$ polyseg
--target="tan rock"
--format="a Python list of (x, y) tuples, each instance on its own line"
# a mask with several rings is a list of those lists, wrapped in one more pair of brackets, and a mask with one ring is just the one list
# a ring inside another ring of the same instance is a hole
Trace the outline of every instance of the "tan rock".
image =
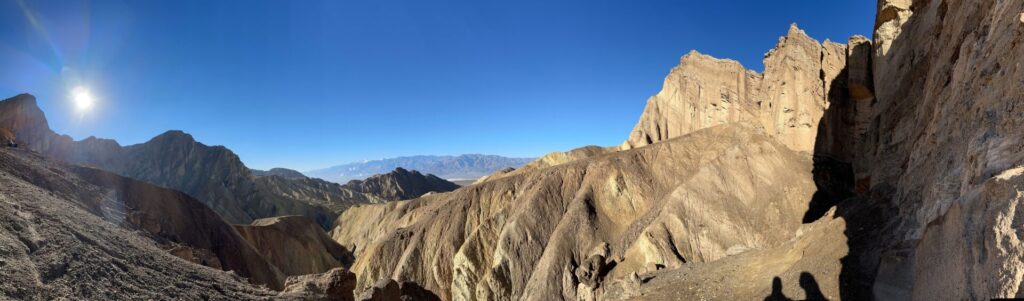
[[(864, 247), (882, 250), (875, 291), (883, 298), (910, 297), (917, 300), (942, 299), (984, 299), (1022, 296), (1020, 284), (1024, 278), (1020, 239), (1016, 231), (1024, 226), (1017, 216), (1024, 187), (1018, 177), (1008, 176), (1003, 180), (999, 176), (1024, 164), (1024, 131), (1021, 80), (1024, 76), (1024, 33), (1020, 28), (1020, 12), (1024, 10), (1024, 1), (895, 1), (880, 1), (875, 31), (875, 49), (873, 58), (875, 103), (873, 110), (871, 149), (853, 165), (866, 167), (871, 196), (880, 204), (894, 204), (890, 211), (899, 212), (888, 220), (890, 239), (874, 239), (880, 243), (864, 242)], [(896, 286), (882, 281), (904, 281)]]
[[(396, 277), (418, 284), (444, 300), (509, 299), (547, 300), (558, 296), (574, 299), (587, 292), (599, 292), (597, 284), (625, 278), (632, 272), (642, 272), (648, 262), (695, 262), (724, 258), (726, 249), (741, 242), (758, 249), (779, 245), (794, 235), (815, 187), (811, 180), (811, 159), (796, 154), (750, 125), (726, 124), (639, 149), (596, 156), (489, 181), (449, 193), (393, 203), (354, 207), (343, 213), (331, 235), (343, 245), (354, 248), (357, 259), (351, 270), (359, 276), (359, 290), (372, 286), (372, 279)], [(585, 254), (600, 248), (605, 241), (611, 258), (625, 258), (621, 263)], [(588, 289), (578, 290), (581, 283)]]
[(314, 274), (288, 277), (285, 288), (281, 293), (281, 297), (292, 298), (306, 300), (335, 300), (342, 301), (349, 300), (354, 300), (353, 290), (355, 289), (356, 281), (355, 275), (343, 268), (335, 268), (321, 274)]
[[(774, 48), (764, 56), (765, 72), (761, 74), (745, 69), (737, 61), (718, 59), (695, 52), (688, 53), (666, 78), (662, 90), (649, 100), (640, 119), (627, 141), (622, 145), (622, 149), (630, 149), (681, 136), (700, 129), (731, 122), (746, 122), (765, 128), (768, 134), (795, 151), (813, 152), (843, 158), (851, 156), (852, 150), (844, 149), (847, 144), (833, 141), (842, 141), (852, 135), (846, 131), (854, 113), (847, 95), (847, 45), (828, 42), (821, 44), (809, 37), (794, 24)], [(818, 127), (822, 120), (830, 121), (826, 126)], [(824, 116), (825, 112), (834, 106), (829, 112), (835, 116)], [(819, 140), (819, 130), (823, 130), (823, 136)]]
[(318, 224), (303, 216), (284, 216), (256, 220), (250, 225), (233, 225), (239, 234), (244, 238), (283, 273), (289, 276), (325, 273), (352, 261), (351, 254), (343, 247), (334, 242), (323, 230)]
[(381, 279), (372, 286), (368, 288), (362, 293), (359, 296), (356, 300), (363, 301), (391, 301), (400, 300), (400, 291), (399, 284), (395, 281), (391, 279)]

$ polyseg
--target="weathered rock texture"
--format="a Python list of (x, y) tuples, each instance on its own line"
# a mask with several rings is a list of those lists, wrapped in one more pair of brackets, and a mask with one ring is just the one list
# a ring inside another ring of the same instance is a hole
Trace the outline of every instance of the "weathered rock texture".
[[(662, 90), (649, 100), (639, 121), (622, 148), (629, 149), (643, 146), (681, 136), (700, 129), (732, 122), (746, 122), (764, 128), (769, 135), (796, 151), (803, 151), (843, 158), (850, 156), (851, 134), (846, 132), (856, 113), (855, 108), (843, 109), (838, 108), (851, 107), (847, 99), (847, 80), (850, 73), (859, 76), (870, 73), (868, 64), (846, 65), (851, 49), (859, 51), (864, 44), (859, 38), (851, 41), (850, 46), (827, 41), (822, 44), (809, 37), (794, 24), (785, 37), (780, 38), (776, 47), (766, 54), (764, 59), (765, 71), (761, 74), (745, 69), (737, 61), (714, 58), (694, 51), (684, 56), (666, 78)], [(850, 72), (848, 67), (861, 68)], [(825, 116), (826, 109), (833, 115)], [(860, 61), (862, 55), (854, 58)]]
[(233, 152), (222, 146), (208, 146), (194, 140), (192, 136), (180, 131), (169, 131), (141, 144), (122, 147), (115, 141), (90, 137), (81, 141), (74, 141), (68, 136), (58, 135), (49, 129), (44, 113), (39, 109), (33, 96), (23, 94), (0, 102), (0, 128), (10, 129), (24, 147), (37, 151), (49, 157), (80, 165), (99, 168), (132, 178), (182, 191), (202, 201), (228, 221), (234, 223), (249, 223), (258, 218), (286, 215), (302, 215), (312, 218), (325, 227), (329, 227), (339, 211), (354, 204), (373, 202), (376, 198), (345, 190), (322, 181), (307, 179), (288, 179), (280, 177), (255, 177)]
[(286, 283), (286, 287), (281, 293), (279, 297), (286, 299), (309, 300), (340, 301), (349, 301), (354, 300), (353, 290), (355, 289), (356, 281), (355, 275), (343, 268), (335, 268), (320, 274), (313, 274), (289, 277)]
[[(332, 236), (355, 253), (357, 260), (352, 269), (359, 277), (359, 287), (368, 287), (374, 279), (388, 278), (418, 283), (447, 300), (521, 299), (530, 300), (569, 299), (591, 300), (624, 295), (605, 287), (613, 283), (634, 283), (637, 275), (661, 270), (700, 269), (724, 276), (735, 266), (718, 262), (744, 253), (748, 262), (779, 255), (773, 266), (751, 271), (746, 277), (753, 289), (737, 291), (736, 297), (745, 299), (766, 297), (775, 275), (786, 281), (798, 281), (804, 271), (818, 273), (829, 296), (840, 296), (840, 261), (848, 250), (831, 235), (842, 232), (846, 223), (842, 219), (815, 228), (817, 235), (798, 236), (802, 223), (818, 220), (833, 205), (851, 195), (853, 176), (842, 176), (860, 148), (870, 147), (854, 126), (865, 123), (872, 97), (870, 45), (863, 37), (852, 38), (848, 44), (819, 43), (794, 26), (765, 57), (766, 71), (762, 74), (744, 69), (739, 63), (690, 52), (666, 78), (664, 89), (650, 100), (630, 138), (618, 149), (586, 147), (563, 153), (553, 153), (516, 170), (497, 173), (466, 188), (440, 196), (429, 196), (405, 202), (351, 208), (340, 217)], [(827, 237), (831, 247), (815, 247), (814, 237)], [(809, 254), (793, 254), (789, 248), (810, 250)], [(705, 280), (684, 277), (692, 285)]]
[(270, 262), (286, 275), (290, 276), (323, 273), (352, 262), (351, 254), (331, 239), (318, 224), (305, 217), (299, 216), (286, 216), (256, 220), (250, 225), (235, 225), (235, 230)]
[[(0, 148), (0, 299), (31, 300), (115, 300), (132, 299), (165, 300), (183, 299), (238, 300), (265, 299), (271, 292), (251, 286), (232, 274), (189, 263), (185, 260), (204, 261), (273, 287), (281, 283), (280, 275), (215, 214), (197, 201), (183, 194), (96, 170), (69, 166), (51, 161), (21, 148)], [(180, 248), (182, 254), (195, 254), (183, 260), (168, 253), (168, 248)]]
[(459, 185), (453, 183), (438, 177), (431, 174), (424, 175), (417, 171), (409, 171), (403, 168), (396, 168), (394, 171), (384, 174), (375, 175), (364, 180), (353, 180), (342, 186), (350, 190), (371, 195), (376, 196), (385, 200), (403, 200), (415, 198), (430, 192), (448, 192), (459, 188)]
[[(357, 254), (352, 270), (359, 278), (359, 288), (367, 288), (377, 279), (392, 278), (405, 282), (415, 282), (443, 299), (526, 299), (530, 300), (575, 299), (598, 285), (656, 265), (678, 267), (687, 262), (714, 261), (739, 250), (754, 250), (777, 246), (793, 238), (815, 190), (809, 156), (796, 154), (751, 126), (728, 124), (638, 149), (595, 156), (482, 183), (445, 194), (428, 196), (413, 200), (349, 208), (339, 219), (332, 237)], [(603, 258), (595, 270), (585, 263), (599, 253)], [(596, 278), (584, 281), (577, 276), (593, 274)]]
[(880, 0), (874, 35), (875, 46), (873, 54), (875, 103), (869, 133), (873, 146), (863, 159), (854, 161), (855, 169), (865, 171), (859, 180), (868, 184), (873, 205), (893, 207), (886, 223), (885, 235), (860, 247), (881, 252), (881, 259), (866, 254), (862, 261), (874, 264), (880, 262), (874, 290), (879, 298), (910, 298), (920, 300), (951, 299), (987, 299), (997, 297), (1024, 297), (1024, 245), (1021, 241), (1024, 182), (1021, 171), (1024, 163), (1024, 100), (1024, 27), (1019, 16), (1024, 9), (1023, 1)]

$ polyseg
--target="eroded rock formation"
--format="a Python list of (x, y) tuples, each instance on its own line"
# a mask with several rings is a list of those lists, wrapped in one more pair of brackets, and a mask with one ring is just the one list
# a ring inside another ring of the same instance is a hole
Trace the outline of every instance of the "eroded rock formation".
[(489, 181), (445, 194), (380, 205), (367, 205), (350, 208), (339, 219), (332, 236), (357, 254), (352, 271), (357, 274), (360, 288), (369, 287), (375, 279), (388, 278), (417, 283), (446, 300), (520, 298), (546, 300), (557, 296), (575, 300), (584, 263), (592, 254), (591, 250), (607, 248), (607, 257), (616, 260), (615, 268), (597, 272), (611, 278), (622, 277), (653, 264), (676, 267), (686, 262), (712, 261), (729, 255), (730, 250), (764, 248), (781, 244), (794, 235), (807, 208), (806, 200), (815, 192), (809, 157), (798, 155), (751, 126), (729, 124), (635, 150), (577, 160), (532, 172)]
[[(665, 80), (661, 91), (649, 99), (641, 118), (621, 149), (631, 149), (685, 135), (699, 129), (734, 122), (744, 122), (763, 127), (768, 134), (793, 150), (844, 158), (849, 157), (853, 143), (848, 124), (857, 118), (856, 106), (851, 106), (848, 100), (848, 79), (852, 73), (861, 87), (870, 66), (863, 61), (865, 40), (856, 36), (847, 45), (827, 41), (823, 44), (809, 37), (793, 24), (785, 37), (780, 38), (776, 47), (767, 53), (764, 60), (765, 70), (762, 74), (746, 69), (736, 61), (716, 58), (693, 51), (683, 57), (677, 67), (673, 68)], [(852, 55), (858, 64), (846, 64)]]
[(874, 206), (891, 206), (894, 213), (886, 221), (885, 236), (860, 244), (862, 248), (879, 250), (881, 259), (866, 254), (862, 261), (879, 263), (874, 290), (879, 298), (948, 299), (986, 299), (998, 297), (1023, 297), (1024, 249), (1020, 234), (1024, 226), (1020, 210), (1024, 194), (1024, 180), (1020, 171), (1024, 163), (1024, 67), (1024, 25), (1019, 16), (1024, 10), (1024, 1), (903, 0), (880, 0), (874, 39), (876, 46), (873, 53), (875, 102), (870, 139), (874, 145), (863, 159), (854, 162), (855, 169), (864, 171), (860, 181), (870, 183), (870, 195)]

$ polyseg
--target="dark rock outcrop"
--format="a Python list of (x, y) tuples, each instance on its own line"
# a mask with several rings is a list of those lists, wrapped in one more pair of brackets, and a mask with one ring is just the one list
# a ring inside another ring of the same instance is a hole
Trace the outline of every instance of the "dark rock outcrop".
[(424, 175), (417, 171), (411, 171), (401, 168), (396, 168), (395, 170), (386, 174), (375, 175), (364, 180), (353, 180), (342, 186), (350, 190), (376, 196), (386, 200), (402, 200), (415, 198), (430, 192), (448, 192), (459, 188), (458, 185), (438, 177), (431, 174)]
[(274, 168), (265, 171), (263, 170), (251, 170), (253, 175), (258, 177), (275, 176), (291, 180), (299, 180), (308, 178), (303, 174), (294, 170), (283, 168)]

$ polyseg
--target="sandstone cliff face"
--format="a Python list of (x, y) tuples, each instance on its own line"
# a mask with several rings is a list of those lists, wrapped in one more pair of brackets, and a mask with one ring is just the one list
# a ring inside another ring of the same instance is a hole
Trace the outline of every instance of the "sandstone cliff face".
[(303, 215), (315, 220), (326, 228), (330, 226), (339, 211), (353, 204), (376, 201), (376, 198), (310, 179), (288, 179), (280, 177), (255, 177), (233, 152), (222, 146), (210, 146), (197, 142), (192, 136), (180, 131), (169, 131), (141, 144), (122, 147), (115, 141), (91, 137), (80, 141), (73, 141), (70, 137), (58, 135), (50, 130), (43, 112), (37, 107), (34, 96), (23, 94), (0, 102), (0, 127), (11, 130), (24, 147), (41, 153), (49, 157), (75, 164), (103, 169), (128, 177), (179, 190), (199, 199), (231, 223), (249, 223), (257, 218), (287, 215)]
[(570, 299), (594, 294), (601, 284), (653, 266), (679, 267), (685, 262), (703, 262), (719, 259), (734, 253), (777, 246), (794, 236), (814, 190), (809, 157), (798, 155), (751, 126), (728, 124), (635, 150), (588, 158), (470, 186), (450, 193), (423, 197), (415, 200), (354, 207), (343, 213), (331, 235), (339, 242), (356, 253), (357, 262), (352, 267), (361, 289), (385, 278), (418, 283), (444, 300), (521, 299), (533, 300)]
[(1024, 25), (1020, 18), (1024, 5), (1022, 1), (880, 0), (874, 39), (876, 46), (873, 53), (875, 103), (870, 133), (873, 146), (863, 159), (853, 162), (862, 182), (870, 183), (871, 198), (879, 204), (891, 204), (898, 213), (889, 218), (886, 243), (870, 246), (882, 250), (874, 292), (883, 298), (944, 299), (986, 299), (996, 297), (1023, 297), (1024, 261), (1020, 232), (1023, 227), (1020, 210), (1024, 194), (1024, 180), (1020, 171), (1024, 163), (1024, 81), (1024, 36)]
[[(832, 105), (847, 106), (846, 82), (849, 75), (847, 62), (851, 46), (827, 41), (823, 44), (809, 37), (794, 24), (785, 37), (780, 38), (776, 47), (766, 54), (764, 61), (765, 71), (761, 74), (745, 69), (736, 61), (713, 58), (693, 51), (682, 58), (679, 65), (669, 73), (660, 92), (649, 100), (640, 120), (621, 149), (631, 149), (681, 136), (700, 129), (732, 122), (747, 122), (764, 128), (767, 133), (793, 150), (840, 157), (848, 156), (848, 152), (839, 148), (846, 143), (824, 146), (819, 143), (819, 131), (824, 131), (822, 137), (835, 135), (838, 139), (820, 139), (827, 141), (850, 139), (850, 135), (840, 131), (849, 128), (839, 124), (828, 124), (821, 126), (824, 121), (851, 119), (856, 112), (852, 110), (830, 110), (835, 114), (844, 115), (826, 118), (825, 113)], [(855, 65), (857, 75), (868, 73), (866, 64)], [(859, 38), (850, 43), (856, 47), (863, 44)]]
[(342, 186), (350, 190), (367, 194), (379, 197), (385, 200), (402, 200), (415, 198), (430, 192), (447, 192), (459, 188), (458, 185), (430, 174), (424, 175), (417, 171), (411, 171), (401, 168), (396, 168), (394, 171), (384, 174), (375, 175), (365, 180), (353, 180)]
[(226, 273), (192, 264), (187, 261), (231, 271), (256, 283), (280, 289), (284, 278), (218, 216), (196, 200), (181, 193), (128, 179), (106, 172), (54, 162), (21, 148), (0, 148), (0, 282), (0, 297), (24, 300), (81, 299), (263, 299), (272, 294), (268, 291), (252, 287), (243, 280)]
[(318, 224), (307, 218), (300, 216), (286, 216), (272, 218), (258, 219), (250, 225), (234, 225), (238, 233), (285, 275), (290, 276), (325, 273), (330, 270), (352, 262), (351, 254), (331, 239)]

